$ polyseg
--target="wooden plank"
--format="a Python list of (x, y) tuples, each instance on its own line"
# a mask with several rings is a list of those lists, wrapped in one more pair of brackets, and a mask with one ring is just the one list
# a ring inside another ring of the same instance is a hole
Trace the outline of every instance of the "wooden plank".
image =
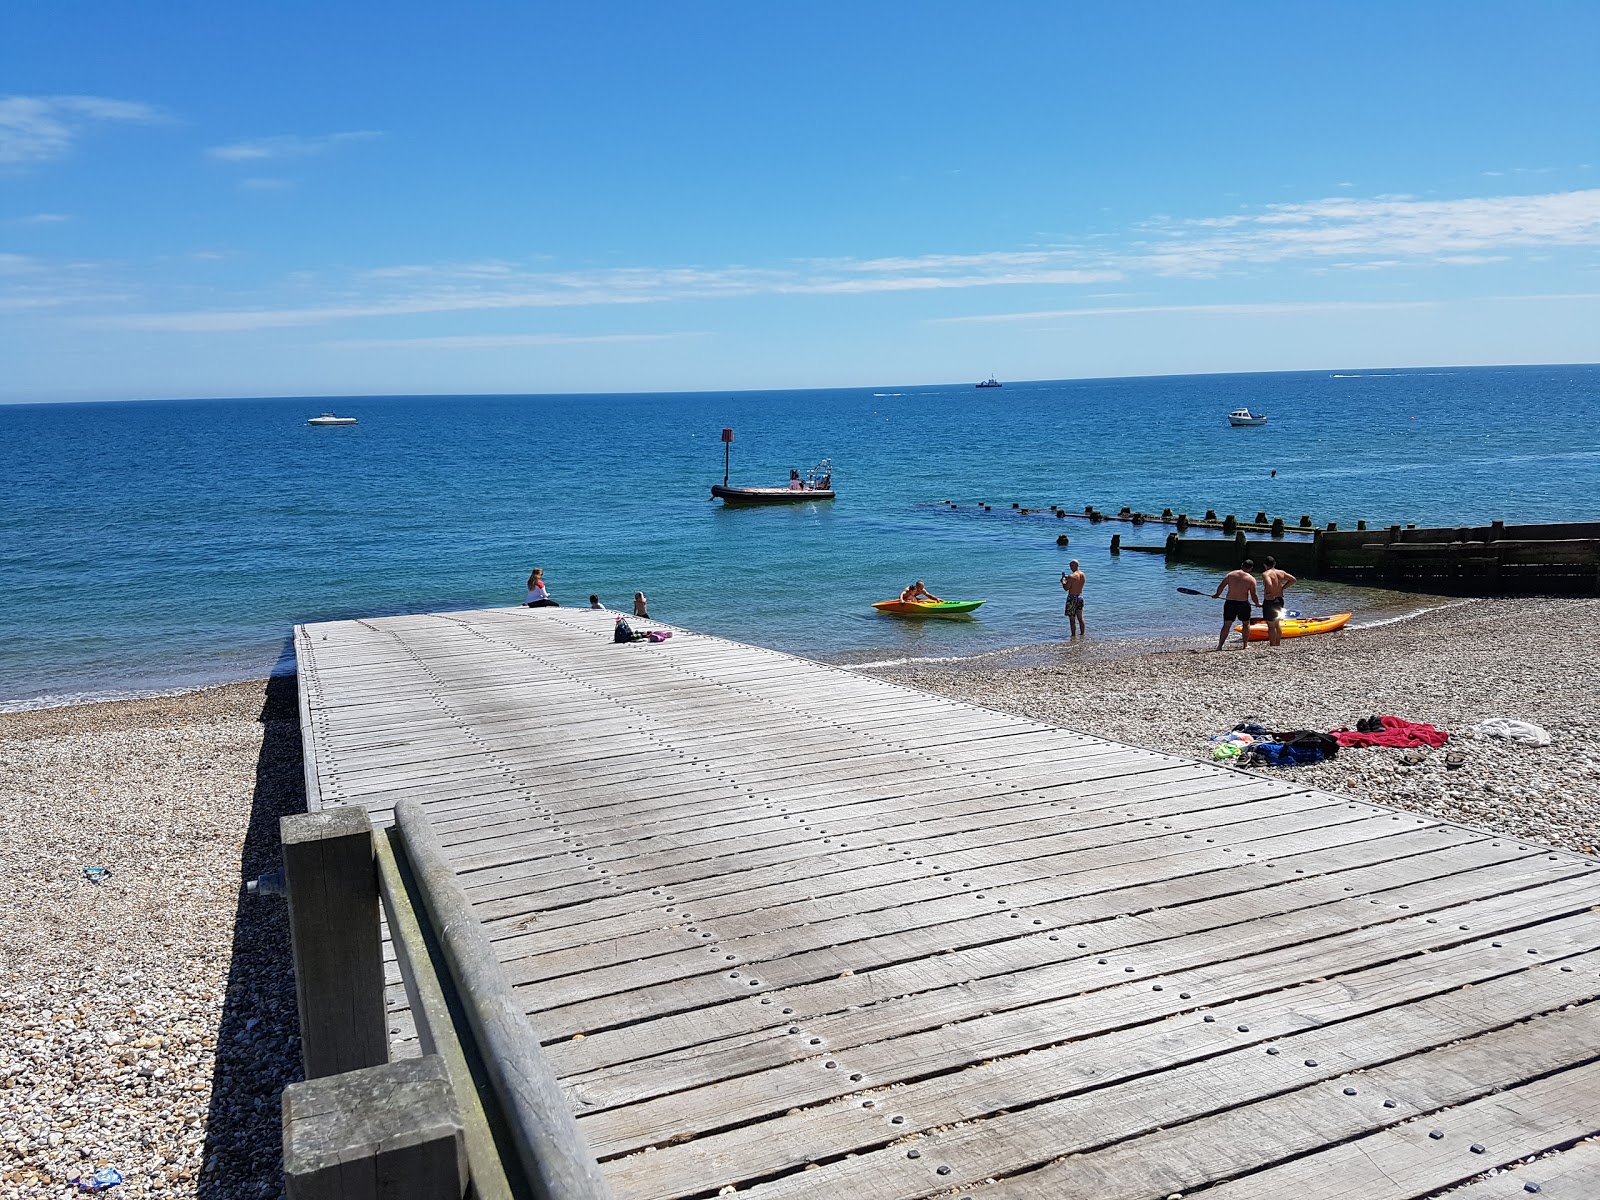
[[(792, 1107), (834, 1099), (853, 1090), (850, 1073), (878, 1085), (966, 1067), (997, 1056), (1027, 1052), (1059, 1040), (1062, 1020), (1086, 1001), (1075, 994), (1114, 986), (1125, 978), (1145, 982), (1179, 972), (1183, 990), (1199, 997), (1256, 994), (1383, 960), (1467, 941), (1453, 929), (1456, 916), (1472, 911), (1474, 923), (1510, 927), (1548, 909), (1556, 894), (1565, 893), (1569, 910), (1593, 899), (1592, 884), (1581, 881), (1489, 901), (1437, 913), (1438, 925), (1411, 918), (1270, 950), (1272, 922), (1259, 922), (1236, 932), (1177, 939), (1175, 945), (1150, 947), (1132, 956), (1110, 955), (1035, 969), (1023, 994), (1008, 975), (923, 995), (915, 1005), (885, 1005), (893, 990), (872, 997), (880, 1002), (847, 1015), (827, 1029), (848, 1024), (849, 1053), (837, 1052), (846, 1070), (818, 1070), (813, 1060), (764, 1070), (707, 1087), (600, 1113), (585, 1119), (585, 1133), (601, 1157), (666, 1141), (687, 1129), (704, 1131), (775, 1114)], [(833, 1051), (826, 1036), (813, 1031), (806, 1038), (818, 1037), (819, 1054)], [(1104, 998), (1087, 1002), (1098, 1011)], [(1279, 941), (1289, 929), (1278, 925)]]
[[(1511, 1169), (1498, 1175), (1469, 1184), (1449, 1194), (1452, 1200), (1526, 1200), (1529, 1195), (1538, 1195), (1541, 1200), (1591, 1200), (1600, 1194), (1600, 1140), (1590, 1140), (1563, 1151)], [(1527, 1183), (1537, 1184), (1538, 1192), (1528, 1192)]]
[[(1218, 1200), (1294, 1196), (1315, 1200), (1360, 1196), (1365, 1200), (1419, 1197), (1516, 1157), (1514, 1145), (1535, 1153), (1591, 1133), (1598, 1116), (1593, 1100), (1600, 1083), (1600, 1065), (1558, 1070), (1570, 1060), (1572, 1046), (1551, 1046), (1548, 1039), (1566, 1023), (1557, 1016), (1467, 1043), (1463, 1053), (1439, 1052), (1434, 1074), (1419, 1079), (1414, 1059), (1356, 1080), (1367, 1085), (1348, 1097), (1341, 1088), (1329, 1084), (1242, 1109), (1193, 1128), (1132, 1142), (1109, 1154), (1045, 1169), (988, 1191), (1000, 1198), (1048, 1197), (1071, 1200), (1106, 1194), (1101, 1190), (1114, 1178), (1121, 1196), (1141, 1200), (1234, 1174), (1266, 1161), (1305, 1151), (1407, 1113), (1427, 1118), (1371, 1134), (1337, 1150), (1310, 1155), (1299, 1170), (1283, 1169), (1218, 1187), (1208, 1193)], [(1373, 1111), (1375, 1094), (1397, 1093), (1395, 1109)], [(1469, 1145), (1499, 1142), (1495, 1156), (1473, 1154)], [(1517, 1088), (1520, 1079), (1554, 1069), (1557, 1074)], [(1483, 1051), (1491, 1048), (1511, 1061), (1487, 1062)], [(1464, 1079), (1466, 1065), (1485, 1071), (1477, 1080)], [(1481, 1096), (1494, 1086), (1511, 1088), (1499, 1095)], [(1309, 1178), (1307, 1170), (1337, 1171)], [(1436, 1111), (1447, 1104), (1463, 1104), (1453, 1111)]]
[[(644, 1068), (629, 1073), (633, 1099), (649, 1094), (648, 1084), (637, 1081), (653, 1072), (663, 1075), (659, 1086), (676, 1089), (723, 1070), (732, 1075), (789, 1060), (791, 1052), (769, 1061), (751, 1050), (780, 1052), (766, 1043), (768, 1029), (784, 1022), (769, 1014), (765, 1020), (742, 1031), (721, 1028), (711, 1021), (698, 1021), (692, 1030), (672, 1029), (670, 1042), (662, 1044), (659, 1032), (630, 1025), (625, 1033), (603, 1034), (553, 1047), (552, 1055), (562, 1075), (573, 1075), (630, 1060), (647, 1060)], [(1114, 912), (1106, 920), (1058, 930), (1059, 939), (1075, 948), (1080, 940), (1098, 956), (1108, 951), (1244, 923), (1336, 901), (1337, 889), (1315, 881), (1274, 887), (1190, 903), (1160, 920), (1129, 920)], [(1007, 940), (1033, 936), (1004, 928), (1007, 915), (990, 912), (978, 920), (892, 933), (841, 946), (822, 936), (816, 942), (826, 948), (806, 982), (819, 982), (851, 968), (858, 973), (939, 953), (982, 945), (990, 956)], [(1454, 863), (1445, 857), (1432, 862), (1410, 859), (1359, 873), (1386, 891), (1390, 906), (1404, 902), (1419, 911), (1497, 892), (1512, 882), (1531, 879), (1524, 863), (1513, 861), (1472, 871), (1451, 873)], [(752, 962), (734, 942), (720, 948), (732, 952), (747, 975), (758, 971), (771, 984), (776, 964)], [(759, 1011), (739, 1004), (733, 1010), (760, 1021)], [(794, 957), (775, 972), (793, 974)], [(778, 993), (784, 1007), (793, 1007), (787, 994)], [(828, 1044), (838, 1049), (842, 1041), (830, 1035)], [(814, 1005), (800, 1009), (815, 1015)], [(733, 1060), (722, 1067), (718, 1058)]]
[[(1041, 1055), (998, 1061), (890, 1090), (863, 1090), (819, 1109), (803, 1110), (619, 1160), (608, 1166), (607, 1178), (621, 1199), (680, 1195), (687, 1177), (714, 1187), (839, 1159), (756, 1190), (767, 1195), (849, 1196), (860, 1200), (907, 1200), (928, 1194), (938, 1165), (952, 1170), (936, 1181), (946, 1188), (1041, 1167), (1066, 1154), (1080, 1155), (1362, 1070), (1405, 1059), (1558, 1007), (1592, 991), (1596, 953), (1580, 959), (1588, 979), (1550, 964), (1527, 967), (1511, 953), (1485, 963), (1477, 945), (1458, 948), (1437, 975), (1418, 958), (1360, 972), (1337, 981), (1318, 981), (1225, 1009), (1228, 1019), (1207, 1023), (1192, 1009), (1154, 1025), (1138, 1025), (1073, 1040)], [(1401, 1094), (1399, 1079), (1383, 1086), (1351, 1077), (1383, 1111), (1381, 1101)], [(1103, 1196), (1126, 1194), (1111, 1169), (1092, 1172)], [(1581, 1025), (1563, 1013), (1554, 1028), (1570, 1035), (1595, 1026), (1591, 1007)], [(1552, 1059), (1563, 1066), (1575, 1052), (1555, 1038), (1541, 1039)], [(1447, 1059), (1424, 1059), (1423, 1078)]]

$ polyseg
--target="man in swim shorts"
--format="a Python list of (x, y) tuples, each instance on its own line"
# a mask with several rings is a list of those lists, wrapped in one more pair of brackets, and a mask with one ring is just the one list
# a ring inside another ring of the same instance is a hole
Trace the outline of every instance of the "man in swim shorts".
[(1263, 590), (1262, 610), (1268, 628), (1270, 648), (1278, 646), (1281, 640), (1281, 621), (1285, 605), (1284, 591), (1297, 582), (1296, 578), (1286, 571), (1277, 568), (1275, 558), (1268, 555), (1264, 560), (1265, 567), (1262, 578)]
[(1225, 588), (1227, 592), (1223, 613), (1223, 621), (1217, 651), (1224, 649), (1227, 637), (1235, 620), (1240, 623), (1241, 650), (1248, 648), (1248, 633), (1253, 604), (1258, 604), (1256, 582), (1253, 573), (1253, 560), (1245, 559), (1240, 568), (1225, 576), (1214, 593), (1213, 598), (1221, 597)]
[(1061, 585), (1067, 594), (1064, 612), (1069, 621), (1069, 639), (1082, 634), (1086, 636), (1083, 614), (1084, 606), (1082, 595), (1086, 579), (1077, 559), (1069, 562), (1070, 573), (1062, 573)]

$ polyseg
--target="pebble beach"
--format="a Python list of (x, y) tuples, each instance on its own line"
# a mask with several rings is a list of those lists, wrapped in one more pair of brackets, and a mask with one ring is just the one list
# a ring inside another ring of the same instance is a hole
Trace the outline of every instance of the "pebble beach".
[(116, 1197), (273, 1197), (281, 1194), (279, 1093), (298, 1073), (298, 1031), (284, 907), (279, 899), (242, 898), (241, 882), (277, 865), (277, 816), (305, 808), (292, 679), (235, 684), (177, 696), (0, 714), (0, 1010), (0, 1198), (74, 1195), (72, 1180), (112, 1167), (124, 1180), (107, 1194)]
[[(1441, 750), (1347, 749), (1321, 763), (1257, 773), (1590, 854), (1600, 841), (1600, 599), (1505, 599), (1451, 603), (1390, 624), (1239, 649), (1237, 635), (1218, 653), (1214, 639), (1192, 649), (1107, 657), (1095, 648), (1093, 607), (1088, 608), (1088, 639), (953, 662), (900, 664), (872, 671), (879, 677), (1139, 746), (1210, 760), (1213, 735), (1247, 721), (1273, 730), (1354, 728), (1358, 720), (1376, 713), (1431, 724), (1452, 736)], [(1548, 730), (1553, 742), (1544, 748), (1470, 736), (1467, 728), (1493, 716), (1530, 722)]]
[[(298, 1040), (286, 921), (280, 900), (242, 897), (241, 882), (277, 866), (277, 817), (305, 807), (292, 678), (221, 686), (177, 696), (0, 714), (0, 1090), (0, 1199), (73, 1195), (73, 1180), (112, 1166), (123, 1175), (115, 1197), (271, 1197), (280, 1195), (280, 1090), (298, 1077)], [(1191, 649), (1109, 655), (1091, 639), (949, 662), (911, 662), (872, 670), (880, 677), (1132, 744), (1209, 760), (1212, 734), (1248, 720), (1273, 728), (1333, 729), (1378, 712), (1428, 722), (1452, 733), (1448, 745), (1409, 764), (1400, 749), (1347, 750), (1325, 763), (1263, 773), (1588, 854), (1600, 844), (1600, 601), (1541, 599), (1450, 604), (1405, 621), (1245, 650)], [(1547, 748), (1464, 736), (1465, 727), (1495, 715), (1536, 723), (1553, 735)]]

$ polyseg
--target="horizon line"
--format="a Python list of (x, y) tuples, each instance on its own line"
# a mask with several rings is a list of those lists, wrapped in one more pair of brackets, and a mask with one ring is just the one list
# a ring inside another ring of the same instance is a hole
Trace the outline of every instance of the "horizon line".
[[(976, 381), (956, 380), (932, 382), (831, 385), (814, 387), (672, 388), (649, 390), (561, 390), (541, 392), (479, 392), (391, 391), (336, 393), (242, 394), (211, 394), (63, 399), (0, 398), (0, 406), (82, 405), (187, 402), (292, 401), (333, 401), (391, 399), (553, 398), (578, 396), (609, 397), (706, 395), (714, 392), (735, 395), (866, 390), (872, 388), (930, 388), (975, 387)], [(1332, 375), (1511, 369), (1600, 368), (1600, 361), (1586, 362), (1429, 363), (1408, 365), (1333, 366), (1284, 370), (1176, 371), (1128, 375), (1071, 376), (1001, 381), (1003, 385), (1018, 386), (1049, 384), (1129, 381), (1151, 379), (1212, 378), (1269, 375)]]

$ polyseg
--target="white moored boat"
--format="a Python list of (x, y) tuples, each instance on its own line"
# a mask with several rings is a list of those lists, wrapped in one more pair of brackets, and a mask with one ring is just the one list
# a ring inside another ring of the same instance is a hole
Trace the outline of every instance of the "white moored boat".
[(341, 417), (329, 412), (307, 420), (306, 424), (310, 426), (352, 426), (358, 423), (357, 419), (352, 417)]
[(1247, 406), (1233, 411), (1227, 416), (1232, 426), (1261, 426), (1267, 424), (1267, 416), (1253, 413)]

